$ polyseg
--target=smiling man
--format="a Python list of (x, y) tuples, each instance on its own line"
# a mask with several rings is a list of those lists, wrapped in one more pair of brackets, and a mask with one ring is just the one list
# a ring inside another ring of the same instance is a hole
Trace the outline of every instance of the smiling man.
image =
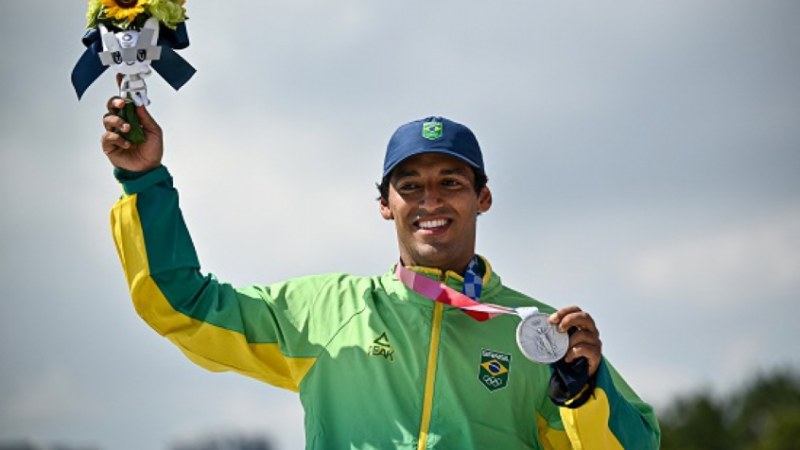
[(438, 153), (428, 153), (409, 157), (395, 168), (389, 180), (390, 188), (387, 196), (381, 198), (381, 214), (386, 219), (395, 221), (401, 258), (405, 265), (434, 267), (462, 273), (474, 255), (477, 212), (487, 212), (491, 205), (491, 195), (487, 187), (483, 187), (475, 194), (476, 175), (466, 163), (452, 156)]
[[(125, 192), (112, 211), (112, 230), (137, 312), (159, 333), (172, 341), (194, 362), (212, 371), (233, 371), (299, 393), (305, 412), (307, 449), (453, 449), (609, 449), (646, 450), (659, 448), (659, 429), (651, 408), (640, 400), (604, 358), (597, 325), (589, 314), (574, 306), (556, 310), (505, 286), (486, 259), (475, 254), (477, 216), (490, 210), (492, 200), (480, 147), (473, 133), (463, 125), (436, 116), (400, 126), (388, 144), (380, 189), (380, 214), (395, 225), (400, 256), (396, 265), (384, 274), (369, 277), (335, 274), (305, 277), (271, 285), (236, 288), (202, 272), (179, 207), (171, 175), (161, 164), (163, 149), (162, 131), (143, 106), (137, 109), (148, 142), (134, 146), (115, 131), (129, 128), (116, 114), (123, 102), (112, 98), (104, 123), (103, 147)], [(549, 323), (569, 342), (565, 357), (550, 365), (530, 361), (519, 349), (514, 334), (520, 319), (511, 313), (494, 316), (476, 311), (483, 307), (515, 312), (525, 308), (549, 312)], [(474, 305), (462, 309), (446, 303), (452, 298)]]

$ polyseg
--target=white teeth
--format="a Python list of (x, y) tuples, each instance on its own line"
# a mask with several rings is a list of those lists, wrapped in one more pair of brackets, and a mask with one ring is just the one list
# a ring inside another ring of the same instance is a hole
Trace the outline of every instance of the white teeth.
[(419, 227), (425, 229), (429, 229), (441, 227), (446, 225), (448, 220), (444, 219), (438, 219), (440, 220), (420, 221), (419, 223)]

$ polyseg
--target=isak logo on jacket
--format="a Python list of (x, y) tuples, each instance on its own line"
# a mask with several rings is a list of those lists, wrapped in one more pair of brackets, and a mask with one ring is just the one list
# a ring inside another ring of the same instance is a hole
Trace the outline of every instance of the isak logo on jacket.
[(370, 355), (375, 356), (380, 356), (384, 357), (387, 361), (394, 361), (394, 351), (391, 346), (386, 332), (384, 332), (374, 340), (368, 351)]
[(504, 388), (508, 385), (509, 374), (511, 359), (511, 355), (490, 350), (483, 349), (481, 353), (481, 361), (479, 367), (478, 379), (489, 391), (493, 391)]

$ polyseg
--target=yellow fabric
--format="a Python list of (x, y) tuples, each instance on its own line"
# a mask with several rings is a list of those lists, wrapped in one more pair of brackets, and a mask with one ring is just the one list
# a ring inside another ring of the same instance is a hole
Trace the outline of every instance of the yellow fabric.
[(433, 323), (431, 333), (431, 339), (428, 358), (424, 399), (418, 446), (418, 450), (424, 450), (427, 445), (427, 440), (431, 416), (435, 378), (438, 357), (438, 348), (440, 336), (443, 307), (442, 303), (436, 302), (434, 308), (434, 312)]
[(492, 275), (492, 268), (488, 261), (484, 258), (480, 257), (483, 262), (485, 266), (485, 273), (482, 280), (484, 286), (488, 284), (488, 282)]
[(550, 427), (547, 421), (541, 414), (537, 412), (537, 419), (539, 439), (542, 445), (545, 450), (568, 450), (572, 449), (567, 433), (563, 430), (554, 429)]
[(441, 276), (442, 272), (440, 269), (433, 268), (422, 266), (408, 266), (407, 269), (423, 274), (436, 275), (437, 279)]
[(574, 450), (624, 450), (621, 444), (608, 427), (608, 422), (610, 415), (610, 409), (606, 393), (603, 389), (596, 387), (592, 396), (587, 402), (577, 409), (559, 408), (562, 420)]
[[(160, 334), (166, 337), (182, 350), (192, 361), (211, 371), (223, 371), (232, 370), (268, 383), (297, 392), (301, 382), (317, 358), (291, 358), (282, 354), (277, 343), (253, 344), (247, 342), (244, 335), (197, 320), (175, 311), (151, 277), (143, 234), (136, 204), (137, 194), (122, 197), (112, 210), (111, 221), (113, 235), (135, 307), (140, 316)], [(203, 348), (203, 354), (194, 353), (193, 348)], [(123, 229), (122, 223), (128, 224)]]
[[(441, 278), (442, 270), (423, 266), (408, 266), (407, 269), (417, 272), (417, 273), (435, 275), (439, 279)], [(485, 287), (492, 275), (492, 268), (488, 261), (484, 257), (479, 256), (483, 262), (485, 267), (485, 273), (482, 278), (482, 282)], [(464, 279), (462, 276), (455, 272), (451, 271), (447, 271), (445, 275), (447, 277), (451, 277), (463, 283)]]
[[(182, 350), (187, 357), (195, 363), (211, 371), (220, 372), (232, 370), (278, 387), (298, 392), (300, 383), (316, 361), (316, 358), (297, 358), (287, 357), (281, 353), (278, 344), (249, 344), (250, 349), (256, 358), (265, 362), (269, 370), (260, 372), (251, 372), (245, 368), (236, 368), (227, 363), (220, 363), (191, 352), (182, 346), (179, 339), (175, 339), (171, 336), (166, 336)], [(227, 339), (220, 339), (214, 334), (221, 333), (236, 333), (206, 324), (205, 325), (216, 329), (209, 332), (217, 342), (214, 346), (230, 345), (223, 342)]]
[(573, 402), (580, 398), (587, 390), (591, 388), (590, 384), (587, 383), (575, 397), (564, 402), (566, 406), (570, 406)]

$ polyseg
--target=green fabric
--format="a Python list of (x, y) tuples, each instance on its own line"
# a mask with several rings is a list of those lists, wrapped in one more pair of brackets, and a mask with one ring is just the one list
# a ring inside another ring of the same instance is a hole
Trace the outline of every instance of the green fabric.
[[(268, 286), (254, 286), (236, 289), (210, 275), (201, 275), (196, 253), (178, 206), (178, 196), (164, 167), (122, 183), (138, 193), (137, 206), (145, 240), (151, 276), (174, 309), (185, 315), (244, 335), (249, 343), (276, 343), (285, 357), (318, 358), (299, 386), (306, 421), (306, 445), (308, 449), (416, 449), (420, 430), (435, 302), (407, 289), (389, 270), (383, 276), (365, 277), (338, 274), (304, 277)], [(502, 316), (480, 323), (456, 308), (443, 307), (432, 408), (427, 448), (462, 450), (467, 449), (541, 449), (537, 426), (537, 413), (542, 415), (552, 429), (563, 429), (558, 409), (547, 397), (549, 367), (528, 361), (520, 352), (515, 342), (516, 317)], [(612, 414), (609, 425), (626, 449), (655, 449), (658, 445), (653, 410), (636, 396), (612, 368), (603, 367), (597, 383), (608, 393)], [(502, 285), (500, 277), (494, 273), (483, 288), (482, 301), (509, 306), (535, 306), (548, 313), (554, 309)], [(506, 387), (490, 391), (479, 378), (484, 349), (511, 356)], [(445, 275), (445, 283), (460, 292), (461, 281)], [(202, 356), (203, 342), (193, 343), (189, 350)]]
[[(660, 448), (660, 428), (655, 417), (652, 407), (641, 400), (621, 377), (611, 364), (604, 360), (596, 375), (597, 379), (597, 386), (605, 390), (607, 394), (612, 413), (609, 419), (609, 428), (625, 449), (637, 449)], [(650, 431), (643, 434), (638, 426), (631, 426), (641, 420), (641, 425)]]
[(117, 179), (122, 185), (124, 192), (128, 195), (132, 195), (145, 190), (148, 188), (164, 181), (171, 180), (171, 176), (165, 166), (161, 166), (151, 171), (141, 172), (135, 172), (115, 167), (114, 174)]

